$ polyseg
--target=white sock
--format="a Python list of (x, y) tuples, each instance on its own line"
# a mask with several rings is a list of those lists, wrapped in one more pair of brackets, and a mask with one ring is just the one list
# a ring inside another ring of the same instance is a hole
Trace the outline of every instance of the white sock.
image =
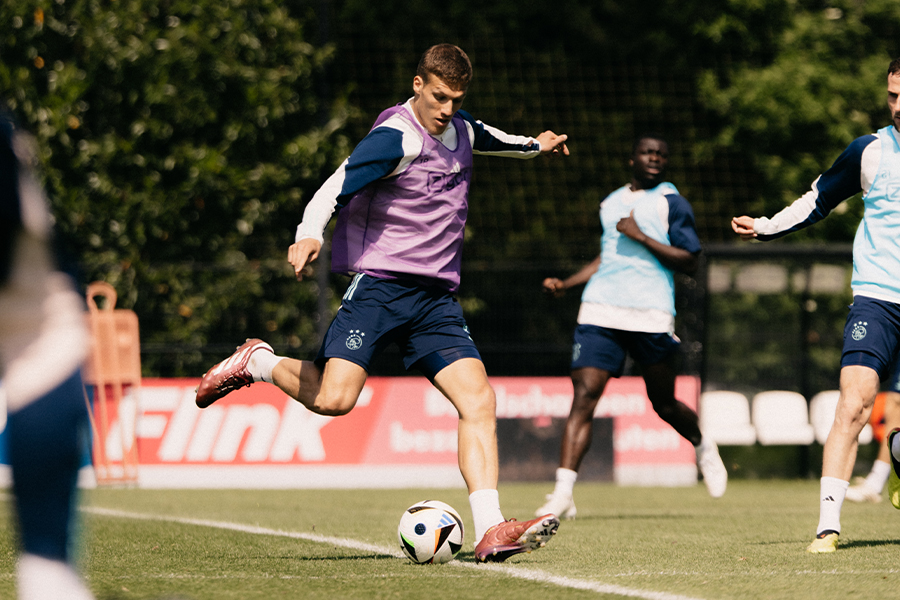
[(476, 545), (481, 540), (487, 530), (491, 527), (505, 521), (500, 509), (499, 500), (499, 492), (495, 489), (483, 489), (471, 493), (469, 497), (470, 505), (472, 511), (475, 531), (475, 535), (474, 540)]
[(849, 483), (850, 482), (831, 477), (822, 477), (820, 481), (820, 518), (817, 530), (817, 534), (830, 529), (840, 533), (840, 515), (841, 509)]
[(701, 439), (700, 443), (696, 446), (694, 446), (695, 452), (698, 460), (704, 451), (708, 449), (710, 445), (715, 445), (714, 443), (708, 442), (706, 438), (701, 433)]
[(891, 453), (894, 459), (900, 461), (900, 434), (894, 436), (892, 441), (891, 448)]
[(876, 460), (873, 465), (869, 475), (865, 478), (865, 485), (869, 488), (880, 493), (882, 492), (887, 481), (891, 470), (891, 465), (889, 463), (878, 460)]
[(573, 489), (578, 475), (577, 471), (572, 470), (565, 468), (558, 468), (556, 471), (556, 482), (553, 494), (555, 496), (566, 497), (571, 498), (573, 495)]
[(274, 368), (284, 357), (278, 356), (264, 348), (260, 348), (251, 353), (247, 367), (255, 382), (261, 381), (273, 383), (272, 372)]
[(72, 567), (68, 564), (59, 560), (53, 560), (32, 554), (23, 554), (19, 558), (16, 568), (18, 593), (19, 600), (93, 600), (93, 596)]

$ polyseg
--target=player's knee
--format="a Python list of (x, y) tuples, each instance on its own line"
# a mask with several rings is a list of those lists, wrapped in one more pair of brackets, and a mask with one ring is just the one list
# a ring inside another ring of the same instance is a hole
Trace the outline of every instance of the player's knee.
[(341, 416), (350, 412), (354, 407), (358, 396), (349, 394), (342, 390), (334, 391), (330, 391), (322, 390), (317, 396), (311, 409), (318, 414), (326, 416)]
[(661, 419), (666, 420), (670, 417), (674, 416), (677, 412), (677, 406), (673, 398), (673, 400), (669, 402), (661, 402), (653, 403), (654, 410)]
[(835, 415), (835, 426), (852, 431), (861, 430), (868, 421), (868, 416), (871, 411), (871, 406), (867, 409), (862, 402), (844, 401), (839, 406)]
[(457, 404), (457, 409), (461, 418), (470, 421), (487, 421), (496, 420), (496, 396), (492, 388), (489, 386), (474, 394), (466, 401)]

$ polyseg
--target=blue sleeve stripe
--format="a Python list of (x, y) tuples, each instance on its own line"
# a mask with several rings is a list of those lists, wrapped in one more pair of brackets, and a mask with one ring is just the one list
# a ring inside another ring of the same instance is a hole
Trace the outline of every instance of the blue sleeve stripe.
[(693, 254), (700, 252), (702, 247), (695, 226), (695, 218), (690, 203), (682, 196), (678, 194), (668, 194), (666, 198), (669, 206), (669, 239), (672, 246), (685, 250)]
[(402, 141), (403, 134), (399, 130), (389, 127), (375, 127), (357, 146), (351, 154), (345, 167), (345, 176), (337, 200), (339, 206), (344, 206), (352, 196), (370, 183), (387, 176), (395, 170), (404, 156)]
[(817, 192), (815, 203), (807, 217), (790, 228), (773, 234), (760, 234), (757, 239), (764, 240), (775, 239), (807, 227), (823, 219), (836, 207), (845, 200), (862, 191), (861, 172), (862, 154), (866, 147), (877, 139), (877, 135), (869, 134), (856, 139), (845, 149), (828, 170), (823, 173), (817, 181), (814, 188)]
[[(465, 120), (472, 127), (474, 134), (474, 139), (472, 144), (473, 150), (482, 153), (509, 152), (530, 152), (535, 150), (534, 144), (524, 144), (514, 143), (496, 136), (492, 130), (488, 128), (481, 122), (477, 120), (465, 111), (460, 110), (456, 113)], [(509, 139), (513, 139), (513, 136), (508, 136)]]

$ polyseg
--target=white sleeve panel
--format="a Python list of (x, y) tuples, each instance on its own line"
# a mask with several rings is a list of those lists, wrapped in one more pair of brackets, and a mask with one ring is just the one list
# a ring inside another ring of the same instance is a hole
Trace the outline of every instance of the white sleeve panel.
[(403, 173), (408, 167), (420, 154), (424, 144), (424, 140), (420, 132), (413, 127), (408, 121), (396, 115), (384, 121), (379, 127), (389, 127), (398, 130), (402, 135), (402, 144), (404, 156), (398, 165), (388, 176), (392, 177)]
[[(485, 132), (492, 138), (503, 145), (517, 147), (532, 147), (528, 150), (518, 149), (497, 150), (493, 149), (479, 150), (473, 146), (473, 153), (505, 157), (528, 159), (538, 156), (541, 152), (541, 148), (539, 143), (534, 137), (508, 134), (496, 128), (478, 121), (482, 126)], [(474, 138), (474, 130), (472, 135)]]
[(812, 189), (776, 214), (772, 218), (762, 217), (754, 219), (754, 232), (758, 234), (771, 235), (788, 230), (807, 220), (816, 208), (819, 192), (817, 185), (819, 178), (812, 183)]
[(877, 140), (869, 144), (863, 151), (861, 158), (861, 162), (860, 183), (864, 194), (868, 192), (877, 175), (881, 159), (881, 139), (879, 135)]
[(294, 240), (298, 243), (301, 239), (310, 238), (314, 239), (324, 244), (324, 230), (331, 218), (337, 205), (337, 199), (340, 194), (346, 174), (345, 169), (349, 160), (345, 160), (335, 172), (325, 182), (319, 189), (305, 208), (302, 223), (298, 225)]

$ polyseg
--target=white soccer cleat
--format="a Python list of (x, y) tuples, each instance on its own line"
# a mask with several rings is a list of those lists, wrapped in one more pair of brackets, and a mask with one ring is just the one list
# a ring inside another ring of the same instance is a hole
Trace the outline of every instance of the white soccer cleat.
[(723, 496), (726, 490), (728, 477), (727, 471), (719, 454), (717, 446), (713, 441), (705, 439), (702, 444), (696, 448), (697, 454), (697, 461), (699, 469), (703, 476), (704, 482), (710, 495), (714, 498), (718, 498)]
[(866, 484), (864, 478), (863, 480), (849, 487), (846, 492), (845, 499), (853, 502), (862, 503), (880, 503), (882, 500), (882, 493), (871, 488)]
[(556, 515), (559, 519), (574, 519), (577, 512), (572, 496), (557, 496), (553, 494), (548, 494), (544, 505), (539, 508), (535, 511), (535, 516), (540, 516), (550, 514)]

